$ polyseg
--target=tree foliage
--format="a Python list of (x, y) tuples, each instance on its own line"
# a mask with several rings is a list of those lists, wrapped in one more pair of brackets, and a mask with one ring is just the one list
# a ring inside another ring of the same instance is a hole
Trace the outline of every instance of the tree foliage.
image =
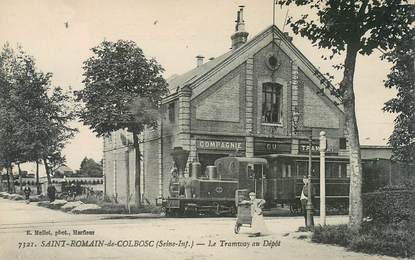
[[(317, 47), (331, 50), (331, 58), (346, 51), (348, 46), (353, 46), (355, 51), (363, 55), (370, 55), (376, 48), (385, 51), (393, 49), (400, 41), (403, 35), (408, 33), (410, 29), (410, 25), (414, 20), (414, 5), (409, 5), (407, 0), (359, 0), (355, 1), (341, 0), (337, 1), (325, 0), (277, 0), (276, 2), (281, 5), (289, 5), (294, 4), (298, 6), (308, 7), (311, 12), (303, 15), (298, 19), (288, 18), (287, 22), (295, 33), (307, 38)], [(318, 17), (318, 19), (314, 19), (309, 15), (314, 12)], [(336, 68), (344, 69), (345, 64), (333, 66)], [(344, 84), (339, 84), (340, 91), (344, 91)], [(338, 96), (343, 97), (345, 93), (340, 92)]]
[(141, 111), (141, 113), (147, 112), (139, 106), (132, 110), (131, 106), (137, 98), (145, 98), (149, 101), (144, 103), (139, 101), (140, 104), (152, 104), (152, 107), (156, 108), (163, 95), (167, 94), (167, 82), (162, 78), (163, 69), (155, 59), (147, 59), (142, 51), (134, 42), (130, 41), (119, 40), (115, 42), (103, 41), (99, 46), (92, 48), (93, 55), (83, 63), (85, 88), (76, 93), (78, 101), (82, 101), (85, 106), (79, 113), (81, 120), (87, 125), (99, 136), (107, 135), (114, 131), (121, 129), (126, 129), (131, 132), (136, 133), (143, 131), (145, 125), (154, 124), (155, 118), (147, 115), (138, 120), (134, 112)]
[(135, 199), (138, 207), (141, 203), (140, 178), (140, 153), (138, 136), (146, 126), (155, 126), (158, 118), (157, 109), (162, 97), (168, 93), (167, 84), (162, 75), (164, 70), (155, 59), (147, 59), (141, 49), (132, 41), (119, 40), (115, 42), (103, 41), (99, 46), (92, 48), (93, 55), (84, 62), (84, 89), (75, 93), (78, 101), (82, 101), (84, 106), (79, 112), (79, 118), (99, 136), (105, 136), (114, 131), (125, 129), (133, 134), (133, 143), (135, 150)]
[(61, 153), (64, 146), (75, 133), (76, 129), (69, 127), (68, 123), (75, 118), (71, 104), (72, 98), (59, 87), (52, 87), (50, 83), (52, 74), (39, 71), (33, 58), (25, 53), (21, 47), (14, 51), (7, 43), (0, 54), (0, 73), (1, 77), (0, 96), (0, 158), (9, 165), (27, 162), (37, 162), (43, 159), (50, 182), (50, 166), (54, 167), (65, 160)]
[(414, 8), (405, 0), (358, 0), (354, 1), (344, 0), (277, 0), (278, 5), (294, 5), (306, 7), (317, 15), (318, 19), (313, 20), (308, 13), (304, 14), (298, 19), (289, 18), (288, 22), (295, 33), (307, 38), (318, 47), (331, 50), (331, 58), (338, 54), (346, 53), (344, 63), (334, 68), (344, 69), (343, 76), (336, 93), (341, 100), (344, 107), (346, 128), (350, 151), (350, 201), (349, 224), (352, 228), (359, 228), (363, 219), (361, 195), (362, 172), (359, 137), (355, 111), (354, 76), (356, 65), (357, 54), (370, 55), (376, 48), (386, 51), (394, 48), (401, 42), (402, 36), (409, 32), (415, 16)]
[(93, 160), (93, 159), (85, 157), (82, 161), (80, 167), (79, 174), (83, 176), (94, 177), (102, 177), (103, 171), (102, 166), (98, 163)]
[(383, 58), (394, 64), (385, 82), (386, 88), (395, 88), (398, 92), (396, 97), (391, 99), (385, 103), (383, 110), (392, 113), (398, 113), (394, 122), (395, 124), (393, 132), (389, 139), (389, 142), (393, 149), (393, 159), (406, 162), (415, 162), (415, 70), (415, 31), (413, 28), (409, 34), (404, 35), (403, 39), (395, 49), (385, 54)]

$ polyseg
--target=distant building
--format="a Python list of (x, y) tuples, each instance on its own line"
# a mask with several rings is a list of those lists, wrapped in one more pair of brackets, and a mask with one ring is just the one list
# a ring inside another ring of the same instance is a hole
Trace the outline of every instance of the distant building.
[(67, 166), (65, 165), (60, 166), (58, 169), (55, 170), (54, 175), (56, 177), (70, 176), (74, 174), (73, 170)]
[(377, 145), (361, 145), (361, 156), (362, 160), (369, 159), (385, 159), (390, 160), (392, 155), (392, 148), (391, 146)]

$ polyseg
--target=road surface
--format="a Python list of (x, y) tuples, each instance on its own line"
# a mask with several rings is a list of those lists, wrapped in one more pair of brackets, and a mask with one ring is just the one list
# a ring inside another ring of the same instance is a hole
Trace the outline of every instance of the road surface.
[[(242, 227), (239, 234), (234, 234), (233, 230), (235, 219), (231, 218), (147, 218), (125, 219), (110, 219), (103, 215), (75, 215), (39, 207), (32, 203), (28, 205), (21, 201), (12, 201), (0, 198), (0, 259), (37, 259), (41, 260), (52, 259), (187, 259), (330, 259), (392, 259), (384, 256), (372, 256), (364, 254), (349, 252), (340, 247), (316, 244), (303, 240), (293, 238), (294, 231), (303, 224), (303, 217), (275, 217), (265, 218), (266, 223), (272, 234), (262, 237), (254, 238), (248, 237), (251, 229)], [(347, 217), (328, 217), (328, 224), (346, 223)]]

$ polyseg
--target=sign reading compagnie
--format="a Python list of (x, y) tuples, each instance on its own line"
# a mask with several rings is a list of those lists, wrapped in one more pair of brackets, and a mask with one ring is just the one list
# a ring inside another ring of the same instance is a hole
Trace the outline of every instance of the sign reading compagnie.
[(196, 140), (196, 145), (198, 149), (217, 150), (225, 150), (234, 151), (239, 150), (237, 151), (245, 150), (245, 142), (233, 141), (212, 140)]

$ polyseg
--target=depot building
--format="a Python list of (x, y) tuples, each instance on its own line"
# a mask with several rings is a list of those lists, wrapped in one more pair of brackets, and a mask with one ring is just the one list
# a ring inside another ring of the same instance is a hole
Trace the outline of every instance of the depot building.
[[(280, 177), (302, 176), (307, 173), (307, 155), (310, 148), (308, 138), (312, 133), (313, 143), (311, 147), (313, 154), (319, 154), (319, 133), (325, 130), (327, 138), (327, 154), (347, 159), (347, 147), (345, 136), (345, 116), (339, 100), (330, 94), (332, 87), (318, 70), (292, 43), (292, 38), (273, 25), (248, 40), (249, 33), (245, 29), (243, 9), (239, 9), (237, 17), (235, 31), (230, 37), (231, 50), (218, 57), (204, 61), (204, 57), (197, 55), (195, 68), (181, 75), (172, 76), (168, 81), (170, 94), (163, 99), (158, 129), (147, 129), (141, 136), (142, 163), (141, 168), (141, 191), (144, 202), (154, 204), (156, 198), (169, 196), (169, 187), (170, 173), (174, 163), (171, 155), (173, 148), (179, 146), (186, 150), (190, 151), (188, 164), (197, 161), (201, 163), (203, 172), (207, 165), (213, 165), (216, 159), (231, 155), (252, 157), (270, 154), (280, 155), (281, 159), (277, 170)], [(104, 159), (105, 193), (110, 197), (124, 202), (129, 195), (134, 204), (136, 179), (134, 158), (136, 151), (127, 149), (122, 139), (132, 139), (129, 133), (121, 130), (104, 139)], [(347, 174), (347, 166), (345, 162), (327, 168), (326, 176)], [(319, 169), (318, 163), (312, 168)]]

